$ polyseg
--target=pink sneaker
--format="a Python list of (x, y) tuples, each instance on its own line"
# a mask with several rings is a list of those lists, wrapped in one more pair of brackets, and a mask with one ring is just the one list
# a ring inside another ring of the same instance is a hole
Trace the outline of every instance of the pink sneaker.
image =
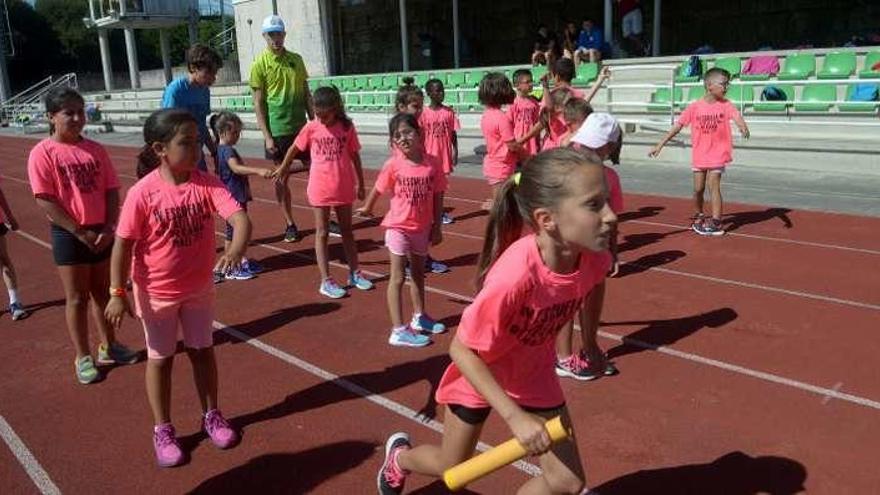
[(173, 467), (178, 466), (184, 462), (184, 455), (177, 441), (175, 429), (171, 423), (165, 423), (154, 427), (153, 441), (157, 462), (160, 467)]
[(377, 478), (377, 487), (380, 495), (397, 495), (402, 493), (406, 477), (408, 473), (399, 466), (397, 459), (401, 451), (410, 448), (410, 441), (408, 435), (403, 432), (398, 432), (389, 437), (386, 443), (385, 454), (385, 460), (378, 473)]
[(208, 434), (215, 446), (221, 449), (226, 449), (231, 447), (237, 443), (239, 439), (239, 435), (229, 424), (218, 409), (213, 409), (205, 414), (203, 421), (204, 430)]

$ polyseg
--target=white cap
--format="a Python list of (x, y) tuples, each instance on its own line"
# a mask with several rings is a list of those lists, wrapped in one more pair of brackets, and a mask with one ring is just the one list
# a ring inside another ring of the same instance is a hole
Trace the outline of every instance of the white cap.
[(619, 125), (614, 117), (607, 113), (599, 112), (595, 112), (590, 114), (572, 138), (572, 141), (592, 149), (597, 149), (610, 142), (615, 142), (620, 138), (621, 130)]
[(276, 15), (270, 15), (265, 18), (262, 23), (262, 33), (285, 32), (285, 26), (283, 21), (280, 16)]

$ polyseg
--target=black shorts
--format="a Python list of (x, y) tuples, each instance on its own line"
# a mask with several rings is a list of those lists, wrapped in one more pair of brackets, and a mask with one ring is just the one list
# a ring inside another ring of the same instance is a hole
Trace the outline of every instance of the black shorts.
[(9, 230), (6, 224), (4, 223), (0, 223), (0, 237), (5, 236), (6, 234)]
[[(93, 264), (99, 263), (106, 260), (110, 257), (112, 250), (112, 244), (102, 252), (98, 253), (93, 252), (72, 233), (52, 223), (50, 229), (52, 244), (52, 248), (55, 264), (59, 266), (66, 265)], [(99, 234), (103, 229), (103, 225), (93, 225), (91, 226), (84, 226), (83, 229), (92, 231)]]
[[(472, 425), (478, 425), (484, 423), (491, 411), (491, 407), (473, 408), (457, 404), (447, 404), (447, 406), (453, 414), (466, 423)], [(524, 410), (530, 413), (561, 413), (562, 408), (566, 407), (564, 403), (554, 407), (539, 408), (526, 406), (519, 406)]]
[[(225, 224), (225, 241), (231, 241), (233, 238), (234, 229), (233, 229), (232, 225), (227, 222)], [(247, 202), (243, 203), (240, 203), (244, 212), (247, 213)]]
[[(276, 164), (281, 163), (290, 147), (292, 146), (301, 128), (297, 128), (293, 134), (281, 136), (273, 136), (273, 140), (277, 151), (275, 153), (271, 153), (267, 150), (265, 150), (265, 158), (274, 161)], [(306, 151), (302, 151), (293, 158), (306, 162), (307, 164), (310, 160), (310, 154)]]

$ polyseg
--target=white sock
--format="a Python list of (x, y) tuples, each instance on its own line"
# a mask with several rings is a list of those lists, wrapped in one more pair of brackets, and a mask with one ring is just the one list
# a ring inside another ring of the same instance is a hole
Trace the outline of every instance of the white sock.
[(398, 327), (393, 327), (392, 332), (395, 333), (400, 333), (405, 331), (407, 327), (407, 325), (402, 325)]
[(18, 292), (17, 294), (17, 289), (8, 289), (8, 290), (10, 305), (15, 304), (20, 302), (19, 299)]

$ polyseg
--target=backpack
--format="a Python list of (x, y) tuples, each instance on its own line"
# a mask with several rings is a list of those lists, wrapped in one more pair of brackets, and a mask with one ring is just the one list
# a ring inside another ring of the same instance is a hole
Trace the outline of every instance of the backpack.
[(763, 89), (761, 95), (761, 99), (765, 101), (784, 101), (788, 99), (786, 93), (779, 88), (774, 86), (768, 86)]
[(878, 98), (878, 86), (875, 84), (856, 84), (853, 88), (850, 98), (850, 101), (876, 101)]
[(702, 65), (698, 56), (694, 55), (689, 57), (685, 67), (683, 77), (697, 77), (701, 76), (702, 70)]

